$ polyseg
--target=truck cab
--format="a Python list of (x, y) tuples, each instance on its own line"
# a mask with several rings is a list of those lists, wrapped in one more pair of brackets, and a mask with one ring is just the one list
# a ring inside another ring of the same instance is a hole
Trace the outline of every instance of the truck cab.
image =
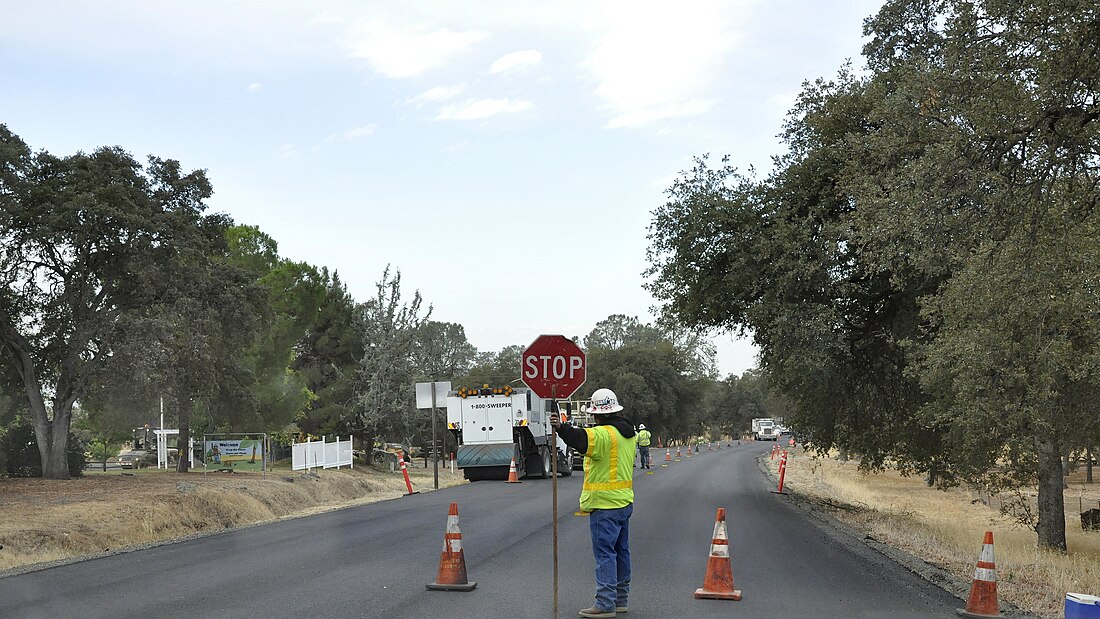
[(757, 418), (752, 420), (752, 430), (754, 439), (759, 441), (764, 440), (778, 440), (778, 435), (776, 431), (776, 425), (775, 420), (768, 418)]

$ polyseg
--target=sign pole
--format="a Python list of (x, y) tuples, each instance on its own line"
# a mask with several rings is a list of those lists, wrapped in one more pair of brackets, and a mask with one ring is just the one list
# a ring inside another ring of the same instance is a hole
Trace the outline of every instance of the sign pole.
[(432, 381), (431, 412), (432, 444), (431, 448), (433, 453), (434, 489), (439, 490), (439, 483), (438, 479), (439, 475), (439, 455), (437, 447), (436, 430), (436, 382)]
[[(553, 425), (551, 425), (551, 442), (552, 480), (552, 509), (553, 531), (553, 615), (556, 619), (558, 612), (558, 587), (559, 583), (558, 574), (558, 493), (557, 489), (558, 469), (557, 444), (557, 433)], [(557, 393), (557, 384), (552, 385), (551, 414), (559, 415), (556, 401)]]

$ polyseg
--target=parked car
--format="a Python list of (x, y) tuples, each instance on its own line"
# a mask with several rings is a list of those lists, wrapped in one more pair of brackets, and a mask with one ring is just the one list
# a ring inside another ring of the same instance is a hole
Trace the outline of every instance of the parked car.
[(136, 450), (122, 453), (116, 458), (120, 468), (137, 469), (141, 468), (147, 465), (147, 460), (148, 452)]

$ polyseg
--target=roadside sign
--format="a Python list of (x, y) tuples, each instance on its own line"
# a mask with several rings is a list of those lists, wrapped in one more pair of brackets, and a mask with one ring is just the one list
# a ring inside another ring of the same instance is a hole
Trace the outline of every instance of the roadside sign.
[(525, 350), (521, 357), (521, 376), (524, 383), (541, 398), (547, 399), (552, 398), (567, 399), (586, 381), (586, 359), (584, 351), (571, 340), (561, 335), (541, 335)]
[[(429, 383), (415, 383), (416, 407), (419, 409), (429, 409), (433, 407), (447, 408), (447, 400), (448, 394), (451, 389), (451, 385), (450, 381), (438, 381)], [(433, 391), (434, 393), (434, 403), (433, 400)]]

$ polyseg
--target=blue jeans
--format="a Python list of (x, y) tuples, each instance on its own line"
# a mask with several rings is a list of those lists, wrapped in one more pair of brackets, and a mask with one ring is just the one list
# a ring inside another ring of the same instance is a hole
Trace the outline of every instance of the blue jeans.
[(634, 508), (633, 504), (617, 509), (598, 509), (590, 512), (590, 526), (595, 563), (595, 574), (596, 584), (595, 607), (605, 611), (611, 611), (618, 607), (627, 607), (631, 574), (631, 567), (628, 534), (630, 517)]
[(651, 463), (650, 462), (650, 450), (649, 446), (640, 446), (639, 449), (641, 457), (641, 466), (644, 468), (649, 468)]

